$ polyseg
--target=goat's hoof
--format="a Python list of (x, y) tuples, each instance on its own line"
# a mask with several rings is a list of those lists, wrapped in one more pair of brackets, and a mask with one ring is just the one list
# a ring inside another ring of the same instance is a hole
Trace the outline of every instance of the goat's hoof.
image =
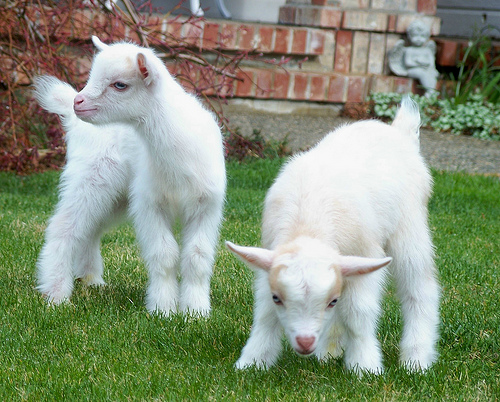
[(77, 278), (83, 285), (88, 286), (105, 286), (106, 284), (102, 277), (100, 276), (95, 277), (95, 276), (90, 275), (86, 275), (86, 276), (79, 278)]
[(55, 294), (46, 293), (42, 293), (43, 298), (45, 299), (48, 305), (53, 306), (62, 305), (60, 304), (68, 303), (70, 299), (69, 296), (53, 295)]

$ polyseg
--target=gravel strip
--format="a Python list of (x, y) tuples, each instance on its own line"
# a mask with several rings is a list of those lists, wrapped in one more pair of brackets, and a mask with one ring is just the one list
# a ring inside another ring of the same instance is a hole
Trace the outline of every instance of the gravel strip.
[[(338, 113), (324, 113), (308, 114), (303, 112), (299, 113), (271, 113), (253, 110), (246, 107), (232, 107), (225, 108), (225, 114), (228, 119), (231, 127), (238, 130), (243, 136), (251, 136), (254, 130), (259, 130), (262, 137), (281, 141), (286, 138), (289, 146), (292, 151), (304, 150), (315, 144), (329, 132), (339, 126), (354, 121), (347, 118), (338, 116)], [(437, 133), (429, 130), (421, 129), (421, 147), (422, 153), (430, 166), (439, 170), (456, 171), (479, 174), (496, 175), (500, 176), (500, 141), (486, 141), (464, 136), (457, 136), (450, 134)]]

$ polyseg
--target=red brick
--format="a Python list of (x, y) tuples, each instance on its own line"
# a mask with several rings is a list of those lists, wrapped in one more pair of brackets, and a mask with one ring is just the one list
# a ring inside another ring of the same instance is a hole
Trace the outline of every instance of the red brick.
[(221, 25), (220, 40), (220, 44), (221, 48), (228, 49), (235, 49), (236, 47), (237, 36), (238, 30), (238, 26), (235, 24), (225, 23)]
[(366, 78), (364, 77), (348, 77), (347, 100), (349, 102), (360, 102), (364, 101), (366, 94), (365, 88)]
[[(130, 28), (131, 27), (126, 26), (125, 29), (125, 31), (124, 38), (127, 39), (127, 40), (137, 44), (142, 45), (142, 41), (141, 37), (139, 37), (138, 33)], [(113, 37), (111, 32), (111, 34), (111, 40)]]
[(307, 41), (308, 31), (305, 29), (294, 29), (293, 32), (293, 36), (291, 49), (291, 53), (294, 54), (304, 54), (306, 53), (307, 45)]
[(311, 3), (312, 5), (316, 5), (321, 6), (327, 5), (328, 0), (312, 0)]
[(463, 60), (465, 56), (465, 53), (468, 47), (468, 44), (465, 42), (460, 42), (458, 47), (459, 47), (458, 53), (458, 58), (459, 60)]
[(212, 95), (214, 91), (212, 87), (214, 82), (207, 81), (203, 75), (198, 78), (198, 69), (190, 69), (185, 65), (183, 65), (179, 68), (177, 81), (181, 84), (183, 88), (189, 92), (194, 92), (197, 85), (199, 89), (200, 88), (204, 88), (203, 92), (208, 95)]
[[(198, 80), (197, 83), (197, 90), (204, 94), (208, 96), (212, 96), (215, 95), (215, 91), (213, 87), (214, 82), (209, 80), (202, 74)], [(185, 89), (189, 92), (193, 92), (194, 88), (191, 86), (187, 85), (187, 84), (183, 79), (179, 79), (179, 81), (183, 87)]]
[(290, 28), (276, 28), (276, 37), (274, 41), (274, 52), (277, 53), (284, 54), (288, 53), (288, 46), (290, 42)]
[(281, 70), (276, 70), (274, 73), (274, 78), (273, 89), (274, 87), (273, 97), (276, 99), (286, 99), (288, 96), (288, 89), (290, 81), (290, 75), (287, 71)]
[(278, 19), (279, 23), (286, 24), (295, 24), (296, 16), (296, 7), (290, 6), (284, 6), (279, 8), (279, 15)]
[(457, 57), (459, 44), (458, 42), (452, 40), (448, 40), (444, 39), (445, 40), (439, 40), (437, 44), (438, 46), (436, 61), (437, 64), (443, 66), (455, 66), (457, 61)]
[(167, 23), (165, 33), (165, 42), (168, 44), (172, 44), (176, 43), (174, 38), (182, 38), (182, 30), (183, 24), (177, 21), (167, 21)]
[(333, 75), (330, 76), (328, 92), (327, 96), (327, 100), (331, 102), (341, 103), (346, 101), (347, 77), (343, 75)]
[(295, 22), (296, 25), (313, 26), (318, 26), (320, 22), (321, 12), (322, 7), (304, 6), (298, 6), (296, 11)]
[(158, 16), (150, 16), (147, 20), (146, 24), (147, 32), (147, 36), (150, 41), (155, 42), (164, 42), (163, 26), (164, 27), (162, 18)]
[(429, 15), (436, 15), (437, 7), (437, 0), (418, 0), (417, 7), (417, 11), (424, 14)]
[(254, 95), (254, 86), (255, 88), (254, 79), (254, 74), (252, 70), (246, 70), (242, 71), (238, 71), (237, 77), (243, 81), (237, 81), (235, 95), (241, 97), (249, 97)]
[(220, 24), (207, 22), (204, 26), (203, 39), (203, 48), (208, 49), (212, 49), (217, 47), (219, 43), (219, 32)]
[(307, 53), (309, 54), (320, 55), (324, 53), (325, 36), (323, 32), (322, 31), (317, 29), (314, 29), (310, 31), (310, 41), (308, 45)]
[(413, 80), (408, 78), (399, 77), (395, 77), (394, 80), (394, 92), (399, 93), (409, 93), (413, 92), (412, 89)]
[(353, 34), (352, 31), (338, 31), (337, 36), (335, 55), (334, 70), (337, 72), (341, 72), (345, 73), (349, 72), (350, 68), (350, 64), (352, 49), (352, 38)]
[(370, 88), (370, 93), (375, 92), (393, 92), (394, 77), (387, 76), (381, 75), (372, 75), (371, 77)]
[(254, 37), (255, 31), (255, 27), (252, 25), (241, 25), (239, 29), (239, 35), (237, 47), (241, 50), (253, 50), (255, 46)]
[(308, 75), (304, 73), (295, 73), (294, 75), (293, 98), (291, 99), (298, 100), (306, 100), (307, 98), (307, 93)]
[(204, 34), (204, 29), (201, 22), (197, 21), (196, 22), (184, 24), (184, 39), (187, 44), (201, 48), (202, 46), (202, 41)]
[(342, 29), (353, 30), (366, 30), (370, 31), (383, 32), (387, 30), (387, 14), (384, 12), (377, 12), (373, 10), (369, 11), (365, 10), (346, 10), (343, 15), (342, 24)]
[(328, 8), (323, 8), (325, 9), (320, 10), (319, 21), (319, 26), (327, 28), (338, 28), (341, 26), (342, 16), (342, 11)]
[(384, 61), (386, 53), (385, 45), (386, 39), (386, 35), (377, 33), (370, 33), (370, 43), (368, 57), (368, 61), (367, 72), (374, 74), (382, 74), (384, 67)]
[(375, 0), (341, 0), (342, 7), (346, 9), (358, 9), (375, 8), (373, 3), (375, 2), (376, 4)]
[(146, 17), (147, 19), (145, 24), (148, 30), (149, 31), (153, 31), (156, 33), (162, 33), (163, 25), (163, 20), (161, 16), (156, 15), (152, 15), (148, 17)]
[(387, 31), (390, 32), (395, 32), (396, 28), (397, 15), (388, 15)]
[(223, 97), (232, 97), (234, 96), (235, 84), (234, 80), (232, 78), (225, 76), (221, 76), (222, 81), (221, 86), (219, 90), (219, 95)]
[(324, 101), (327, 93), (328, 80), (327, 76), (321, 75), (312, 75), (310, 79), (310, 91), (309, 100), (316, 101)]
[(257, 50), (264, 52), (271, 52), (273, 49), (273, 39), (274, 29), (271, 27), (269, 27), (264, 26), (259, 28), (259, 38), (258, 43)]
[(167, 69), (171, 75), (175, 77), (176, 76), (178, 71), (178, 67), (177, 63), (173, 62), (175, 63), (170, 63), (166, 64)]
[(268, 98), (271, 96), (272, 86), (272, 70), (259, 70), (255, 72), (257, 76), (256, 85), (256, 91), (255, 96), (258, 98)]
[[(493, 46), (492, 53), (492, 54), (499, 55), (500, 53), (500, 46)], [(497, 58), (495, 62), (492, 64), (495, 66), (500, 66), (500, 58)]]
[(368, 57), (370, 45), (370, 33), (361, 31), (355, 31), (353, 37), (352, 51), (350, 71), (352, 73), (363, 74), (367, 73)]

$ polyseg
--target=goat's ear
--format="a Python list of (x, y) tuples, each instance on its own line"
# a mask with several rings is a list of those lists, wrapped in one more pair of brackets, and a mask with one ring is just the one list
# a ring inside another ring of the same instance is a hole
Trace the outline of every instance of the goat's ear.
[(95, 47), (100, 51), (101, 51), (108, 47), (109, 46), (105, 44), (96, 36), (92, 36), (92, 41)]
[(151, 68), (151, 66), (148, 66), (147, 60), (145, 55), (142, 53), (138, 53), (137, 56), (137, 64), (142, 77), (144, 82), (145, 82), (146, 86), (148, 86), (152, 83), (153, 79), (153, 74)]
[(256, 268), (266, 270), (264, 271), (269, 271), (272, 265), (274, 257), (274, 252), (266, 249), (253, 247), (245, 247), (236, 245), (226, 240), (226, 247), (234, 254), (240, 259), (247, 264), (252, 268)]
[(372, 272), (385, 266), (392, 261), (392, 257), (378, 258), (371, 258), (348, 256), (342, 256), (340, 260), (340, 264), (341, 271), (343, 276), (348, 276), (366, 274)]

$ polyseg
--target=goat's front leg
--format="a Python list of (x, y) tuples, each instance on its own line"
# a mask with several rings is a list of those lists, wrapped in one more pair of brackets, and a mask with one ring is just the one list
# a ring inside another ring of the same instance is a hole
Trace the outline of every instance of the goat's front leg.
[(315, 354), (318, 360), (322, 361), (326, 361), (331, 358), (336, 358), (342, 355), (343, 348), (342, 347), (342, 337), (345, 330), (340, 323), (333, 319), (329, 326), (325, 327), (324, 333), (322, 333), (319, 339)]
[(212, 274), (218, 237), (218, 230), (222, 215), (222, 202), (216, 204), (212, 202), (203, 205), (199, 205), (194, 214), (184, 218), (183, 236), (180, 267), (181, 271), (180, 304), (181, 311), (203, 316), (208, 316), (211, 310), (210, 299), (210, 282)]
[[(261, 276), (256, 279), (255, 301), (254, 310), (254, 319), (252, 328), (249, 339), (243, 349), (240, 357), (234, 366), (238, 369), (243, 369), (255, 366), (258, 368), (267, 369), (275, 364), (282, 350), (282, 335), (283, 329), (273, 308), (272, 296), (267, 283), (267, 278)], [(258, 272), (257, 275), (262, 275)]]
[(131, 208), (133, 215), (137, 236), (149, 275), (148, 287), (146, 293), (146, 306), (148, 311), (161, 313), (167, 316), (177, 311), (178, 297), (177, 269), (179, 257), (179, 248), (173, 234), (169, 214), (157, 204), (148, 198), (148, 193), (143, 192), (134, 196)]
[(381, 293), (384, 274), (383, 269), (366, 275), (346, 279), (344, 289), (340, 300), (335, 308), (338, 308), (346, 331), (343, 344), (345, 365), (348, 369), (356, 371), (360, 374), (364, 371), (379, 373), (383, 372), (382, 357), (379, 342), (376, 336), (378, 319), (380, 314)]

